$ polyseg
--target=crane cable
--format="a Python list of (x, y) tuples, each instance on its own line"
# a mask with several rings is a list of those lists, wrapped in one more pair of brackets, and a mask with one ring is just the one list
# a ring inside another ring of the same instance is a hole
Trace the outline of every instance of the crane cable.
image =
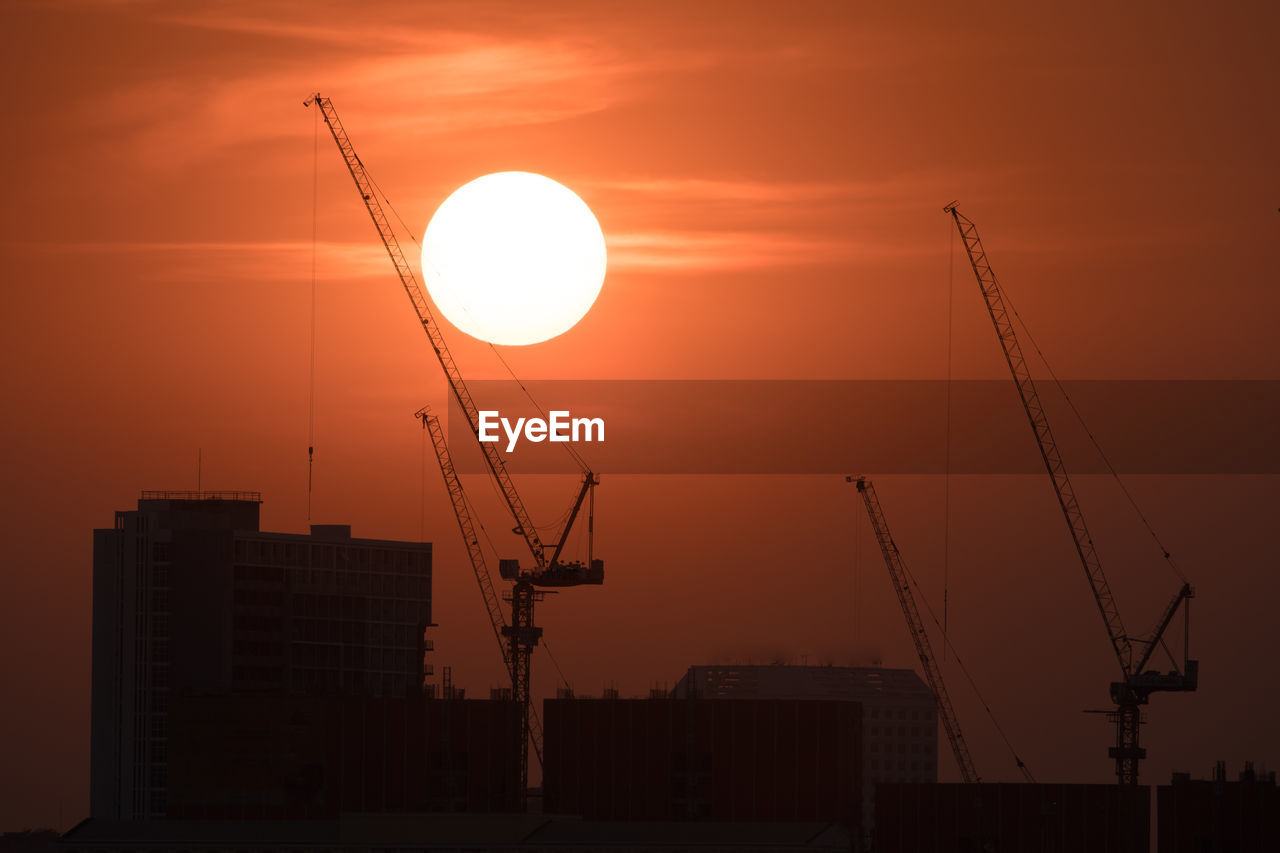
[(854, 655), (859, 654), (859, 648), (861, 644), (861, 615), (860, 611), (861, 599), (861, 580), (863, 572), (862, 543), (862, 525), (854, 525), (854, 575), (852, 587), (852, 599), (854, 646)]
[[(949, 580), (951, 501), (952, 400), (953, 356), (954, 252), (955, 229), (948, 222), (949, 244), (948, 252), (949, 264), (947, 322), (947, 357), (945, 423), (944, 475), (943, 602), (942, 632), (945, 638), (949, 630)], [(948, 645), (943, 643), (943, 660), (946, 661)]]
[(558, 662), (548, 646), (544, 636), (541, 640), (540, 646), (545, 650), (547, 656), (551, 661), (560, 677), (561, 681), (566, 689), (572, 690), (572, 686), (565, 676)]
[[(966, 680), (978, 699), (1021, 772), (1030, 781), (1034, 781), (1030, 769), (1019, 756), (995, 714), (977, 685), (975, 680), (952, 644), (948, 636), (943, 632), (942, 637), (944, 649), (949, 649)], [(901, 565), (909, 583), (913, 588), (916, 594), (923, 603), (926, 611), (940, 632), (942, 628), (942, 624), (932, 608), (926, 595), (904, 560)]]
[(315, 112), (313, 139), (313, 199), (311, 273), (310, 357), (309, 371), (308, 436), (307, 505), (307, 520), (310, 525), (312, 513), (312, 502), (315, 432), (316, 343), (317, 293), (318, 214), (318, 190), (319, 108)]
[[(548, 415), (522, 380), (517, 375), (493, 343), (485, 341), (491, 351), (538, 412), (545, 420)], [(391, 211), (413, 244), (419, 247), (420, 255), (422, 247), (414, 232), (407, 225), (383, 190), (373, 177), (366, 165), (365, 170), (371, 184)], [(565, 443), (563, 447), (585, 473), (591, 470), (582, 456), (570, 443)], [(429, 265), (439, 281), (450, 290), (447, 280), (429, 259), (422, 255), (422, 264)], [(455, 292), (453, 295), (464, 312), (470, 314), (464, 302)]]
[(1110, 475), (1115, 481), (1167, 563), (1180, 580), (1187, 584), (1187, 578), (1175, 561), (1171, 553), (1160, 538), (1149, 520), (1126, 485), (1082, 415), (1048, 360), (1040, 348), (1034, 336), (1024, 320), (1018, 312), (1006, 289), (1002, 288), (1003, 299), (1046, 369), (1053, 383), (1060, 393), (1101, 459)]
[(426, 466), (426, 451), (428, 427), (424, 416), (420, 448), (420, 529), (419, 542), (425, 542), (426, 511), (426, 483), (427, 479)]

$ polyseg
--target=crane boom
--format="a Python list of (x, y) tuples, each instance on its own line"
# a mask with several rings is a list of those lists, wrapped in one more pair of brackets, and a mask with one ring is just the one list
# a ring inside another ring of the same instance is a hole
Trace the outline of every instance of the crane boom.
[(1110, 695), (1117, 708), (1108, 716), (1116, 726), (1116, 744), (1108, 753), (1116, 761), (1117, 780), (1122, 784), (1137, 785), (1139, 761), (1146, 756), (1146, 750), (1139, 746), (1140, 706), (1148, 702), (1151, 693), (1162, 691), (1190, 692), (1198, 688), (1198, 663), (1184, 652), (1184, 667), (1167, 673), (1143, 671), (1180, 606), (1189, 623), (1189, 601), (1195, 594), (1190, 584), (1184, 583), (1165, 609), (1158, 624), (1147, 637), (1131, 637), (1125, 629), (1035, 385), (1016, 335), (1012, 314), (1006, 303), (973, 222), (961, 214), (953, 201), (943, 211), (951, 216), (961, 237), (1042, 458), (1105, 626), (1121, 671), (1122, 679), (1110, 685)]
[(969, 783), (980, 781), (953, 707), (914, 598), (904, 562), (890, 531), (872, 482), (864, 477), (847, 477), (848, 481), (854, 482), (863, 499), (888, 571), (908, 625), (920, 662), (928, 683), (936, 698), (939, 713), (963, 781)]
[(496, 640), (498, 644), (507, 670), (512, 673), (513, 663), (508, 644), (503, 638), (502, 630), (506, 625), (499, 598), (495, 590), (466, 500), (465, 494), (447, 445), (439, 419), (425, 407), (414, 414), (422, 421), (431, 438), (453, 508)]
[(952, 205), (946, 209), (953, 217), (965, 246), (972, 268), (977, 279), (1024, 409), (1037, 440), (1037, 445), (1054, 487), (1055, 493), (1071, 534), (1074, 545), (1085, 571), (1115, 654), (1125, 675), (1129, 675), (1133, 653), (1131, 644), (1068, 475), (1015, 332), (1011, 315), (1005, 304), (997, 279), (989, 264), (975, 226)]
[[(522, 737), (531, 741), (539, 766), (542, 762), (543, 734), (539, 716), (529, 698), (527, 677), (521, 677), (529, 671), (528, 656), (532, 649), (510, 641), (511, 631), (504, 617), (476, 532), (461, 481), (457, 474), (439, 419), (425, 406), (415, 413), (429, 433), (454, 511), (500, 652), (512, 684), (513, 698), (521, 704)], [(527, 775), (527, 756), (522, 756), (522, 773)], [(513, 607), (521, 600), (513, 596)], [(531, 608), (533, 599), (530, 595), (527, 606)], [(522, 787), (527, 779), (522, 774)], [(531, 612), (526, 620), (532, 622)], [(515, 621), (522, 621), (518, 613)]]
[[(356, 152), (329, 98), (315, 94), (303, 104), (308, 107), (314, 102), (330, 130), (417, 316), (444, 371), (452, 394), (467, 419), (471, 432), (479, 438), (479, 412), (430, 308), (426, 295), (403, 251), (379, 199), (377, 189)], [(545, 548), (508, 472), (496, 442), (478, 442), (488, 466), (516, 523), (515, 531), (524, 539), (534, 559), (536, 574), (554, 567), (546, 558)], [(561, 540), (566, 536), (577, 515), (576, 510), (567, 518)], [(587, 472), (586, 480), (593, 486), (598, 478)]]
[[(503, 646), (503, 659), (512, 678), (513, 697), (521, 706), (520, 777), (522, 803), (527, 798), (528, 744), (533, 741), (535, 753), (541, 763), (541, 724), (532, 706), (530, 658), (542, 630), (533, 624), (533, 605), (542, 595), (535, 587), (603, 583), (603, 561), (588, 557), (587, 563), (559, 563), (559, 557), (587, 493), (592, 493), (599, 479), (584, 466), (583, 488), (568, 512), (551, 560), (517, 491), (495, 443), (480, 441), (479, 412), (431, 310), (423, 289), (406, 258), (380, 200), (378, 188), (360, 160), (330, 99), (314, 93), (303, 102), (304, 107), (316, 106), (328, 126), (405, 291), (443, 369), (451, 391), (478, 442), (487, 465), (516, 524), (514, 531), (523, 538), (535, 562), (531, 571), (520, 572), (515, 561), (501, 561), (500, 575), (515, 581), (512, 598), (513, 624), (503, 624), (478, 544), (457, 476), (437, 421), (432, 432), (442, 468), (491, 621)], [(506, 563), (515, 567), (508, 575)]]

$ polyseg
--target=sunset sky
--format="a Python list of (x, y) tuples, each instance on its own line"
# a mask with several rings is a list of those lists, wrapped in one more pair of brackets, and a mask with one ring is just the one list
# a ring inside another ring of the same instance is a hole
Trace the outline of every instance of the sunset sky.
[[(354, 535), (435, 542), (436, 662), (477, 697), (504, 677), (436, 467), (412, 412), (446, 400), (443, 378), (332, 142), (302, 101), (316, 89), (332, 98), (363, 160), (418, 238), (436, 206), (459, 185), (491, 171), (538, 171), (574, 189), (597, 214), (609, 250), (608, 278), (593, 310), (565, 336), (501, 353), (523, 379), (945, 379), (949, 296), (954, 281), (953, 376), (1004, 379), (1000, 350), (943, 204), (955, 199), (979, 227), (995, 268), (1060, 376), (1072, 379), (1280, 379), (1280, 164), (1279, 8), (1273, 4), (965, 5), (822, 3), (176, 3), (6, 2), (0, 12), (5, 117), (3, 402), (3, 589), (0, 611), (0, 830), (71, 825), (87, 815), (92, 528), (105, 527), (145, 489), (195, 489), (200, 454), (205, 488), (262, 490), (264, 530), (306, 530), (313, 178), (318, 189), (314, 522), (351, 523)], [(606, 476), (598, 491), (596, 552), (607, 560), (607, 584), (548, 597), (537, 615), (561, 670), (579, 692), (643, 695), (698, 662), (917, 663), (857, 496), (841, 477)], [(1105, 707), (1116, 664), (1045, 477), (952, 477), (949, 580), (952, 639), (1018, 750), (1042, 781), (1110, 781), (1109, 725), (1081, 710)], [(1192, 650), (1202, 660), (1200, 693), (1154, 697), (1142, 781), (1166, 784), (1173, 769), (1206, 775), (1217, 758), (1279, 764), (1280, 645), (1277, 641), (1276, 477), (1129, 477), (1130, 487), (1194, 584)], [(1126, 620), (1141, 631), (1178, 587), (1113, 482), (1090, 476), (1077, 485)], [(943, 478), (886, 476), (876, 481), (899, 546), (933, 601), (942, 601)], [(975, 697), (950, 669), (952, 695), (982, 776), (1011, 781), (1019, 776)], [(572, 476), (520, 481), (536, 521), (557, 519), (575, 487)], [(466, 376), (501, 380), (507, 373), (490, 348), (445, 327)], [(518, 544), (483, 478), (467, 479), (489, 529), (516, 556)], [(556, 667), (535, 656), (536, 692), (552, 691)], [(957, 778), (949, 753), (939, 761), (943, 780)]]

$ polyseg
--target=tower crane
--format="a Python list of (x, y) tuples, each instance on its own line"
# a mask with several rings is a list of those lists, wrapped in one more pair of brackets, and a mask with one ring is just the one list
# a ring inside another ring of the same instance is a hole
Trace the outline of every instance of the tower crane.
[(906, 568), (890, 530), (872, 482), (865, 477), (850, 477), (845, 480), (855, 484), (864, 501), (873, 529), (909, 629), (927, 681), (936, 698), (939, 716), (951, 747), (963, 781), (969, 783), (981, 781), (962, 733), (939, 667), (931, 649), (930, 643), (911, 590)]
[[(1121, 679), (1110, 684), (1110, 696), (1116, 708), (1107, 715), (1116, 728), (1115, 743), (1108, 755), (1115, 760), (1117, 780), (1121, 785), (1137, 785), (1140, 760), (1146, 757), (1146, 750), (1139, 745), (1142, 706), (1148, 704), (1152, 692), (1193, 692), (1198, 686), (1198, 661), (1189, 658), (1189, 600), (1195, 595), (1191, 584), (1184, 582), (1163, 612), (1153, 631), (1145, 636), (1133, 636), (1125, 628), (1039, 396), (1015, 332), (1012, 311), (1007, 305), (973, 222), (959, 212), (954, 201), (943, 209), (951, 216), (963, 242), (1040, 453), (1121, 670)], [(1180, 607), (1185, 619), (1183, 665), (1166, 673), (1145, 669)]]
[[(504, 464), (496, 443), (479, 442), (479, 411), (432, 313), (425, 293), (405, 256), (380, 200), (380, 192), (356, 152), (330, 99), (315, 92), (303, 102), (304, 107), (316, 106), (329, 129), (409, 299), (446, 376), (451, 394), (458, 404), (478, 442), (488, 468), (514, 520), (514, 532), (523, 539), (534, 561), (531, 568), (522, 570), (516, 560), (500, 560), (500, 576), (515, 582), (512, 592), (512, 625), (506, 627), (513, 650), (536, 644), (540, 631), (533, 626), (533, 605), (537, 597), (536, 587), (558, 587), (603, 583), (604, 564), (589, 553), (593, 537), (591, 513), (598, 476), (583, 466), (583, 481), (553, 548), (549, 554)], [(527, 795), (528, 745), (530, 740), (531, 682), (528, 655), (515, 655), (513, 694), (522, 707), (521, 771), (522, 799)], [(588, 497), (588, 561), (561, 561), (561, 555), (584, 502)]]

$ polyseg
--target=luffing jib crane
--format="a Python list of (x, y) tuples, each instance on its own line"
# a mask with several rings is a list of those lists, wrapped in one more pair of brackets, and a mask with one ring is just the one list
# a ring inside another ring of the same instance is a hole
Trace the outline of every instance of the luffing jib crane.
[[(513, 631), (506, 621), (482, 551), (461, 481), (458, 475), (439, 420), (426, 406), (415, 413), (430, 436), (482, 598), (507, 671), (512, 683), (512, 696), (520, 696), (520, 685), (528, 683), (531, 653), (541, 634), (541, 629), (534, 627), (531, 632)], [(528, 710), (529, 737), (539, 763), (542, 759), (542, 729), (536, 709), (529, 705)], [(533, 591), (531, 596), (524, 595), (517, 597), (513, 591), (511, 601), (518, 606), (527, 599), (531, 604), (528, 612), (522, 616), (513, 606), (513, 622), (532, 624), (531, 602), (538, 599), (542, 593)]]
[[(515, 522), (514, 532), (522, 537), (533, 559), (533, 567), (522, 571), (515, 560), (500, 561), (501, 577), (515, 582), (512, 592), (513, 624), (504, 629), (513, 649), (528, 649), (537, 643), (539, 630), (533, 626), (533, 604), (537, 597), (535, 587), (558, 587), (603, 583), (603, 562), (590, 554), (591, 533), (589, 529), (589, 552), (587, 562), (559, 560), (585, 499), (590, 498), (592, 506), (598, 477), (584, 467), (582, 484), (549, 556), (505, 466), (496, 443), (479, 441), (479, 412), (430, 309), (427, 297), (406, 257), (380, 201), (378, 189), (359, 158), (329, 98), (314, 93), (303, 102), (304, 107), (315, 106), (321, 112), (394, 267), (445, 374), (452, 396), (457, 402), (479, 444), (489, 470)], [(513, 693), (522, 708), (521, 772), (522, 800), (526, 794), (528, 773), (528, 746), (532, 733), (529, 655), (515, 654)]]
[(865, 477), (849, 477), (845, 479), (855, 484), (864, 501), (874, 532), (909, 629), (928, 684), (936, 697), (938, 712), (962, 778), (967, 784), (980, 781), (944, 682), (941, 670), (934, 655), (914, 598), (906, 568), (889, 528), (882, 508), (872, 483)]
[[(1116, 744), (1108, 752), (1115, 761), (1118, 781), (1122, 784), (1137, 785), (1140, 760), (1146, 757), (1146, 750), (1139, 745), (1141, 710), (1154, 692), (1186, 692), (1196, 690), (1198, 682), (1198, 661), (1189, 658), (1189, 600), (1195, 595), (1192, 586), (1185, 582), (1168, 604), (1154, 630), (1146, 637), (1131, 636), (1125, 629), (1035, 385), (1016, 335), (1012, 312), (1005, 301), (973, 222), (961, 214), (953, 201), (943, 209), (953, 219), (967, 253), (1043, 461), (1121, 670), (1121, 680), (1110, 684), (1110, 695), (1116, 709), (1108, 715), (1116, 727)], [(1183, 665), (1166, 673), (1145, 669), (1157, 647), (1163, 645), (1163, 635), (1181, 606), (1185, 620)]]

